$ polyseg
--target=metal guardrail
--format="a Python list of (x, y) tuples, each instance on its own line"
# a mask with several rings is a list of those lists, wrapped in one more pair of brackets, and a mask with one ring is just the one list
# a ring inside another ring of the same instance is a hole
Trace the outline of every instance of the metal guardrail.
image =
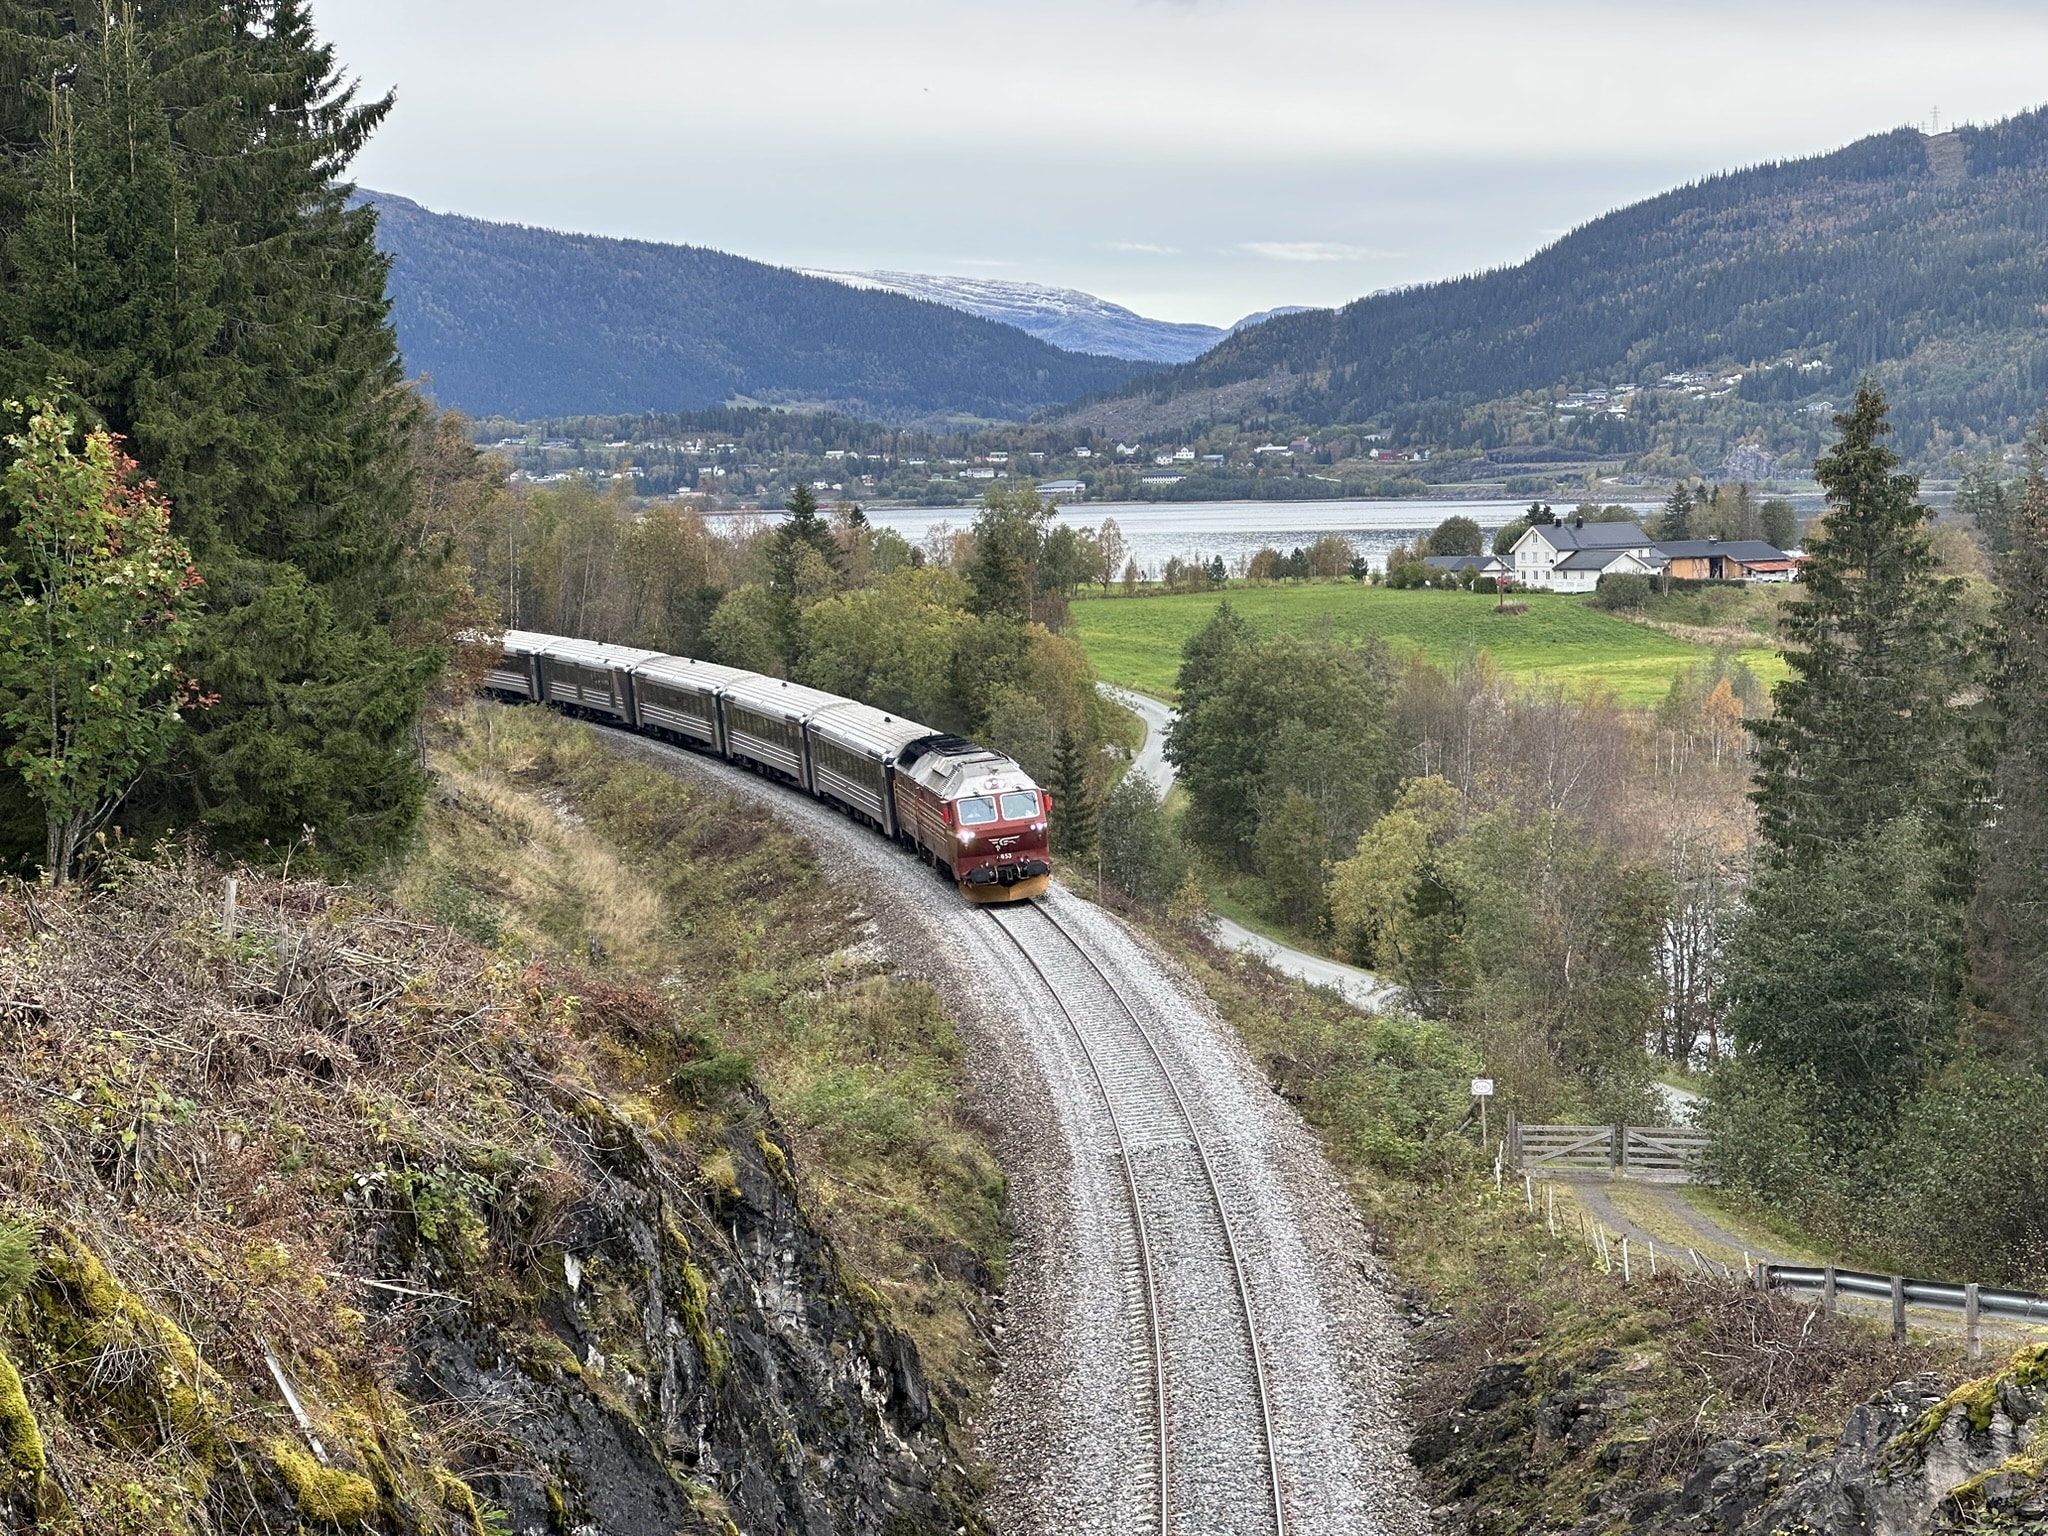
[(1971, 1355), (1979, 1353), (1978, 1329), (1983, 1319), (2048, 1327), (2048, 1297), (2024, 1292), (1960, 1283), (1867, 1273), (1827, 1266), (1760, 1264), (1755, 1271), (1758, 1288), (1818, 1294), (1824, 1310), (1831, 1311), (1843, 1295), (1890, 1304), (1893, 1336), (1904, 1338), (1908, 1305), (1961, 1314)]

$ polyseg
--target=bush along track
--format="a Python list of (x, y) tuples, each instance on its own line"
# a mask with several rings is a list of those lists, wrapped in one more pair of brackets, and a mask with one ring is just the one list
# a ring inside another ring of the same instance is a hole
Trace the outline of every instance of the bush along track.
[(1973, 1379), (1954, 1339), (1896, 1345), (1869, 1323), (1667, 1266), (1626, 1284), (1571, 1232), (1552, 1235), (1515, 1185), (1499, 1195), (1466, 1118), (1476, 1058), (1445, 1026), (1386, 1016), (1374, 1019), (1213, 944), (1196, 928), (1128, 909), (1199, 981), (1345, 1173), (1385, 1263), (1411, 1296), (1413, 1455), (1441, 1502), (1446, 1528), (1482, 1533), (1658, 1531), (1728, 1536), (1847, 1532), (1899, 1535), (2047, 1530), (2048, 1345), (2024, 1348), (1999, 1369)]
[[(961, 1421), (986, 1381), (986, 1358), (952, 1340), (981, 1326), (961, 1303), (1001, 1261), (997, 1247), (966, 1245), (918, 1291), (856, 1266), (815, 1220), (804, 1146), (826, 1144), (824, 1112), (800, 1130), (779, 1119), (734, 1039), (761, 1026), (725, 989), (747, 988), (770, 1017), (860, 1021), (884, 1062), (905, 1009), (931, 1050), (945, 1024), (874, 976), (827, 977), (823, 959), (840, 937), (745, 896), (763, 871), (739, 851), (769, 830), (705, 804), (672, 826), (721, 925), (660, 988), (566, 964), (516, 937), (520, 911), (422, 869), (421, 884), (474, 929), (501, 928), (492, 950), (353, 890), (243, 876), (236, 927), (224, 932), (218, 872), (199, 862), (132, 868), (114, 891), (0, 894), (0, 1521), (60, 1532), (345, 1531), (416, 1532), (930, 1532), (984, 1529)], [(961, 1204), (991, 1233), (999, 1186), (945, 1117), (941, 1081), (895, 1134), (919, 1134), (962, 1159)], [(868, 1260), (891, 1260), (894, 1241), (946, 1254), (942, 1215), (865, 1239)], [(555, 846), (531, 868), (595, 880), (601, 849)], [(930, 1379), (905, 1315), (919, 1316), (947, 1371)], [(720, 948), (735, 933), (755, 947), (748, 967)], [(863, 1213), (838, 1208), (828, 1220), (856, 1232)], [(441, 813), (465, 814), (456, 784)]]

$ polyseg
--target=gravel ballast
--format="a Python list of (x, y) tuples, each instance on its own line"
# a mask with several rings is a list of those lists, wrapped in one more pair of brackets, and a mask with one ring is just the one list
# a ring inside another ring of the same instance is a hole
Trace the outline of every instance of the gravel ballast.
[[(901, 972), (931, 979), (960, 1023), (971, 1076), (970, 1107), (994, 1128), (1015, 1230), (994, 1412), (981, 1437), (998, 1477), (990, 1513), (1004, 1536), (1157, 1531), (1156, 1405), (1131, 1203), (1097, 1068), (1123, 1120), (1149, 1229), (1168, 1360), (1175, 1530), (1249, 1536), (1274, 1529), (1265, 1444), (1252, 1392), (1245, 1311), (1221, 1242), (1222, 1222), (1183, 1121), (1148, 1108), (1146, 1074), (1110, 1065), (1114, 1030), (1129, 1027), (1103, 987), (1104, 976), (1150, 1035), (1205, 1148), (1235, 1243), (1265, 1364), (1273, 1441), (1289, 1532), (1417, 1534), (1430, 1530), (1428, 1503), (1407, 1455), (1399, 1398), (1406, 1348), (1391, 1289), (1342, 1186), (1299, 1117), (1279, 1098), (1201, 990), (1163, 951), (1104, 911), (1056, 886), (1041, 913), (1013, 927), (1042, 962), (1043, 975), (1022, 959), (993, 916), (970, 906), (913, 855), (803, 794), (714, 759), (622, 734), (612, 738), (688, 778), (757, 797), (811, 842), (823, 874), (877, 916), (876, 941)], [(1089, 955), (1102, 976), (1037, 928), (1050, 917)]]

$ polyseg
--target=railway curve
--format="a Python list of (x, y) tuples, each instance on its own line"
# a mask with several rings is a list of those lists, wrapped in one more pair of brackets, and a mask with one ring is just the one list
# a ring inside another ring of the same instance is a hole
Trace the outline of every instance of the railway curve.
[(637, 737), (605, 735), (686, 778), (760, 799), (810, 840), (822, 869), (870, 919), (871, 942), (905, 971), (932, 979), (959, 1020), (977, 1088), (973, 1109), (994, 1128), (1015, 1227), (996, 1402), (981, 1435), (998, 1476), (990, 1510), (1001, 1536), (1117, 1536), (1136, 1531), (1172, 1536), (1420, 1536), (1430, 1529), (1428, 1504), (1408, 1459), (1400, 1399), (1406, 1348), (1393, 1297), (1338, 1177), (1190, 978), (1138, 933), (1057, 885), (1039, 902), (994, 912), (970, 907), (922, 865), (820, 803), (720, 761)]

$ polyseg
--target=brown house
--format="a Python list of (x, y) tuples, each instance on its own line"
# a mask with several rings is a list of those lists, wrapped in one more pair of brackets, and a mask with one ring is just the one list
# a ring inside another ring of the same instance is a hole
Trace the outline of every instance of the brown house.
[(1669, 562), (1663, 574), (1672, 579), (1726, 581), (1792, 581), (1798, 561), (1762, 540), (1723, 540), (1711, 538), (1659, 542), (1655, 548)]

